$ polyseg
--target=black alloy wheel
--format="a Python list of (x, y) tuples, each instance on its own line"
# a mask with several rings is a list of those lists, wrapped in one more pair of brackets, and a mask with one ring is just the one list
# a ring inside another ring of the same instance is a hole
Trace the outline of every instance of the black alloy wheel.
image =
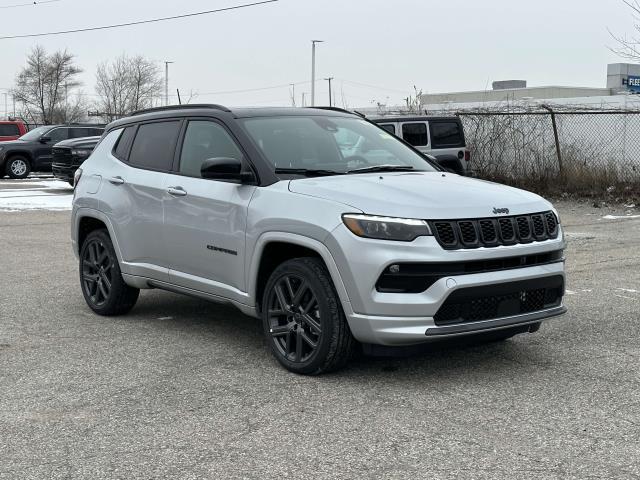
[(130, 311), (137, 301), (139, 294), (139, 289), (129, 286), (124, 282), (119, 265), (117, 256), (107, 230), (101, 229), (92, 231), (83, 242), (80, 252), (80, 259), (79, 270), (82, 293), (88, 306), (96, 313), (107, 316), (124, 314)]
[(82, 276), (83, 288), (93, 304), (98, 307), (104, 305), (108, 300), (111, 293), (113, 278), (114, 259), (110, 256), (109, 252), (104, 244), (100, 239), (95, 238), (90, 241), (85, 248), (82, 263)]
[(316, 295), (310, 285), (305, 279), (293, 274), (284, 274), (276, 283), (269, 293), (269, 298), (268, 302), (269, 332), (277, 349), (288, 360), (299, 363), (307, 361), (317, 349), (322, 332), (320, 309)]
[(357, 343), (352, 335), (330, 275), (321, 259), (312, 257), (302, 257), (285, 261), (274, 270), (266, 284), (262, 300), (261, 311), (265, 336), (276, 359), (287, 369), (295, 373), (314, 375), (336, 370), (344, 366), (350, 359)]

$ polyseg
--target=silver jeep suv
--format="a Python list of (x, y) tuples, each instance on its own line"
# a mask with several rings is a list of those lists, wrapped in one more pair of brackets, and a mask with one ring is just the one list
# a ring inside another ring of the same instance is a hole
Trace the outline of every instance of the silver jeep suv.
[(101, 315), (121, 315), (133, 308), (141, 289), (158, 288), (235, 305), (245, 314), (263, 319), (264, 332), (273, 354), (284, 367), (297, 373), (316, 374), (344, 366), (359, 342), (368, 350), (413, 345), (444, 338), (489, 332), (500, 338), (537, 330), (542, 320), (564, 313), (564, 239), (558, 216), (550, 203), (529, 192), (447, 173), (412, 147), (364, 118), (338, 109), (230, 109), (217, 105), (193, 105), (144, 110), (109, 125), (92, 155), (76, 173), (72, 220), (73, 249), (78, 257), (81, 288), (89, 308)]

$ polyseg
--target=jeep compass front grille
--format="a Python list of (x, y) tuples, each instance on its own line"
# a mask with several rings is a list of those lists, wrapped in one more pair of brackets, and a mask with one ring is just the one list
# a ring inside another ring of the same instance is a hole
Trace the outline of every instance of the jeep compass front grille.
[(552, 211), (547, 212), (516, 216), (493, 218), (454, 220), (437, 220), (428, 222), (437, 240), (442, 247), (449, 250), (485, 247), (494, 247), (502, 245), (509, 245), (541, 241), (558, 238), (558, 225), (556, 217)]

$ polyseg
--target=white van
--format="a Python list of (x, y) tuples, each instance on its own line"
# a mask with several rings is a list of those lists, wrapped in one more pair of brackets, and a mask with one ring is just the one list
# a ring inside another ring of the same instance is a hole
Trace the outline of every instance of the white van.
[(420, 151), (435, 157), (440, 165), (461, 175), (468, 175), (470, 171), (470, 152), (466, 146), (463, 127), (459, 117), (425, 116), (388, 116), (370, 119), (384, 129), (402, 139)]

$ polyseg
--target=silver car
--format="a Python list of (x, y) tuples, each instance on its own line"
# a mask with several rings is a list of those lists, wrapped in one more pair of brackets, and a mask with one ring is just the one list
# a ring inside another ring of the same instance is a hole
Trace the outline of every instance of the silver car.
[[(265, 336), (277, 360), (288, 370), (315, 375), (342, 367), (360, 343), (368, 350), (404, 347), (446, 338), (491, 332), (500, 338), (537, 330), (543, 320), (564, 313), (564, 239), (559, 217), (549, 202), (530, 192), (447, 173), (421, 153), (366, 119), (339, 109), (230, 109), (216, 105), (194, 105), (146, 110), (110, 124), (91, 156), (76, 173), (72, 220), (73, 248), (79, 259), (80, 284), (89, 308), (101, 315), (122, 315), (133, 308), (141, 289), (158, 288), (234, 305), (247, 315), (262, 318)], [(353, 154), (353, 139), (357, 137), (359, 150)]]

